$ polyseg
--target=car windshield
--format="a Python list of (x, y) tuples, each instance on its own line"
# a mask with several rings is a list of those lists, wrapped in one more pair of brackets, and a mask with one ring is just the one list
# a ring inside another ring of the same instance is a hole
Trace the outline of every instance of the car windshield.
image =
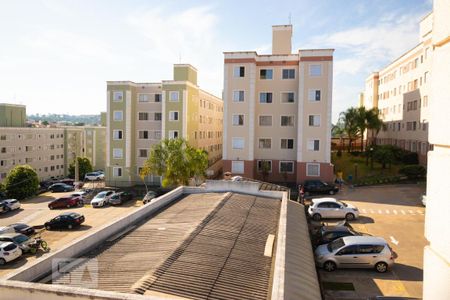
[(13, 239), (16, 244), (20, 244), (25, 242), (30, 239), (27, 236), (23, 235), (19, 235), (13, 238)]
[(327, 247), (330, 253), (331, 253), (345, 245), (345, 244), (342, 238), (340, 238), (328, 244)]
[(329, 185), (325, 182), (321, 182), (324, 186), (328, 186)]
[(108, 192), (102, 192), (96, 195), (98, 196), (94, 197), (97, 198), (101, 199), (105, 197), (107, 193)]
[(14, 228), (18, 230), (24, 229), (28, 227), (26, 224), (13, 224)]
[(16, 248), (17, 246), (14, 244), (10, 244), (8, 245), (3, 248), (5, 252), (6, 251), (10, 251)]

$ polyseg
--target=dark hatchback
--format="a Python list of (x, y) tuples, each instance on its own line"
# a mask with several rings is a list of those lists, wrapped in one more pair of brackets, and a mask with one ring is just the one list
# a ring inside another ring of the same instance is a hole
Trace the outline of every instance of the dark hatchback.
[(14, 229), (16, 233), (20, 233), (29, 236), (33, 235), (35, 233), (35, 229), (34, 228), (22, 223), (15, 223), (8, 226), (11, 227)]
[(117, 192), (112, 195), (109, 199), (109, 201), (108, 201), (110, 205), (120, 205), (124, 202), (129, 201), (133, 199), (133, 194), (129, 192), (124, 191), (122, 192)]
[(353, 230), (353, 229), (346, 226), (322, 226), (320, 230), (312, 237), (312, 241), (313, 245), (317, 247), (317, 246), (329, 243), (339, 238), (349, 236), (357, 236), (366, 235), (359, 232)]
[(330, 184), (320, 180), (306, 180), (302, 186), (300, 188), (301, 192), (306, 196), (314, 194), (326, 194), (333, 195), (339, 191), (339, 187), (333, 184)]
[(63, 183), (54, 183), (56, 184), (52, 184), (48, 189), (50, 191), (54, 193), (57, 192), (65, 192), (74, 191), (74, 187)]
[(44, 226), (47, 230), (60, 229), (66, 228), (69, 229), (80, 226), (85, 220), (85, 218), (83, 215), (73, 212), (68, 212), (70, 213), (65, 213), (58, 216), (45, 223)]

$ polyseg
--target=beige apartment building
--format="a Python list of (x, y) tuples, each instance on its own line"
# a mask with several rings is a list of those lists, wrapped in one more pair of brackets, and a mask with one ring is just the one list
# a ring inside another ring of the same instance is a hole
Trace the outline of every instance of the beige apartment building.
[(430, 89), (433, 50), (431, 38), (432, 34), (432, 23), (433, 15), (429, 14), (420, 21), (420, 43), (408, 51), (381, 70), (373, 73), (366, 79), (363, 105), (367, 108), (377, 107), (380, 111), (382, 119), (386, 126), (378, 135), (376, 144), (390, 144), (417, 153), (421, 164), (426, 164), (427, 153), (432, 147), (428, 138), (428, 125), (430, 120), (429, 111), (429, 104), (432, 100)]
[(272, 55), (261, 55), (253, 51), (224, 52), (224, 115), (223, 156), (224, 172), (229, 171), (234, 174), (252, 178), (263, 179), (262, 169), (266, 163), (269, 167), (269, 173), (266, 179), (273, 182), (292, 182), (301, 183), (307, 179), (322, 179), (328, 181), (333, 180), (333, 166), (330, 161), (333, 64), (333, 49), (320, 49), (300, 50), (293, 54), (291, 48), (292, 25), (272, 26)]
[[(164, 80), (159, 83), (136, 83), (129, 81), (107, 81), (107, 139), (106, 174), (107, 184), (118, 186), (128, 186), (142, 183), (139, 173), (150, 153), (151, 147), (165, 138), (185, 138), (192, 146), (204, 149), (208, 152), (210, 168), (208, 174), (213, 175), (217, 174), (222, 148), (222, 125), (223, 107), (222, 100), (199, 88), (197, 84), (197, 71), (193, 66), (186, 64), (175, 64), (173, 80)], [(162, 179), (157, 176), (149, 176), (144, 180), (151, 184), (159, 185)]]

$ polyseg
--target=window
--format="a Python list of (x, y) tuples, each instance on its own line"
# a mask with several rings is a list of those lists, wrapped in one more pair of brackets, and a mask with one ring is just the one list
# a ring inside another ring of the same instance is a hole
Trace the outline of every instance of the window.
[(282, 173), (293, 173), (294, 171), (294, 162), (290, 161), (280, 161), (279, 168), (279, 172)]
[(311, 89), (310, 88), (308, 95), (308, 100), (311, 101), (321, 101), (321, 90)]
[(259, 148), (262, 149), (270, 149), (271, 147), (271, 139), (267, 138), (263, 138), (259, 139)]
[(294, 139), (281, 139), (281, 149), (293, 149), (294, 147)]
[(281, 126), (285, 127), (290, 126), (290, 127), (294, 126), (294, 116), (281, 116)]
[(344, 248), (337, 253), (337, 255), (352, 255), (357, 254), (358, 250), (358, 245), (351, 245)]
[(309, 126), (319, 127), (320, 125), (320, 115), (309, 115)]
[(139, 131), (139, 139), (148, 139), (149, 137), (148, 131), (144, 130), (146, 131)]
[(143, 158), (147, 158), (148, 157), (148, 153), (147, 149), (139, 149), (139, 157)]
[(149, 102), (149, 98), (150, 98), (148, 94), (139, 94), (138, 98), (139, 102)]
[(281, 102), (284, 103), (294, 103), (295, 101), (295, 93), (293, 92), (282, 92), (281, 95)]
[(146, 121), (149, 120), (149, 114), (146, 112), (139, 112), (138, 115), (138, 120), (142, 121)]
[(113, 130), (113, 139), (116, 140), (121, 140), (122, 138), (122, 130)]
[(321, 76), (322, 74), (322, 66), (320, 65), (310, 65), (309, 68), (309, 72), (310, 76)]
[(169, 120), (172, 121), (176, 121), (180, 120), (178, 118), (178, 111), (170, 111), (169, 114)]
[(113, 151), (113, 158), (123, 158), (123, 149), (121, 148), (114, 148)]
[(235, 126), (243, 126), (244, 124), (244, 115), (240, 114), (238, 115), (233, 115), (232, 118), (232, 125)]
[(244, 102), (244, 91), (233, 91), (233, 102)]
[(295, 69), (283, 69), (282, 72), (282, 79), (295, 79)]
[(238, 67), (234, 67), (234, 73), (233, 71), (234, 77), (245, 77), (245, 67), (243, 66), (236, 66)]
[(169, 133), (169, 139), (175, 139), (179, 137), (178, 132), (177, 130), (170, 130)]
[(161, 102), (162, 95), (160, 94), (155, 94), (154, 97), (154, 102)]
[(244, 149), (244, 146), (245, 142), (244, 138), (233, 137), (232, 140), (232, 148), (235, 149)]
[(264, 93), (260, 93), (260, 103), (272, 103), (272, 93), (270, 92), (262, 92)]
[(260, 79), (273, 79), (273, 70), (271, 69), (261, 69), (260, 72)]
[(1, 135), (0, 138), (0, 140), (6, 140), (6, 135)]
[(6, 160), (0, 160), (0, 166), (6, 166)]
[(121, 177), (122, 175), (122, 168), (120, 167), (113, 167), (113, 176), (116, 177)]
[(113, 116), (113, 120), (116, 121), (122, 121), (123, 119), (123, 111), (114, 111)]
[(244, 161), (232, 161), (231, 168), (231, 172), (234, 174), (244, 174)]
[(2, 147), (0, 152), (2, 153), (6, 153), (6, 147)]
[(161, 121), (162, 119), (162, 113), (154, 113), (154, 120), (157, 121)]
[(272, 116), (259, 116), (259, 125), (262, 126), (272, 126)]
[(425, 84), (427, 81), (429, 72), (425, 72), (424, 75), (424, 80), (423, 78)]
[(320, 164), (316, 163), (307, 163), (306, 166), (306, 175), (309, 176), (320, 176)]
[(121, 91), (114, 91), (113, 94), (113, 101), (117, 102), (121, 102), (123, 99), (123, 92)]
[[(258, 172), (262, 172), (264, 168), (268, 168), (266, 169), (269, 173), (272, 172), (272, 161), (270, 160), (258, 160), (257, 163), (257, 168)], [(267, 166), (264, 166), (265, 165)]]
[(308, 140), (308, 144), (307, 144), (309, 152), (310, 151), (319, 151), (319, 147), (320, 141), (318, 140)]
[(170, 101), (174, 102), (178, 102), (179, 100), (179, 92), (177, 91), (170, 91)]
[(161, 139), (161, 131), (154, 131), (155, 140), (156, 139)]

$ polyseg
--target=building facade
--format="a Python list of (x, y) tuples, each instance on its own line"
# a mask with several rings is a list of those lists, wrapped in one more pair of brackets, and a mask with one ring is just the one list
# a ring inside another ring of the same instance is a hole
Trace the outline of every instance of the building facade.
[(293, 55), (291, 49), (292, 26), (288, 25), (272, 26), (272, 55), (260, 55), (255, 52), (224, 52), (224, 115), (223, 156), (224, 172), (229, 171), (246, 177), (264, 179), (276, 182), (295, 182), (300, 183), (307, 179), (321, 179), (329, 181), (333, 179), (333, 167), (330, 160), (332, 87), (333, 71), (333, 49), (300, 50)]
[(433, 149), (428, 154), (427, 183), (427, 197), (425, 223), (425, 237), (429, 242), (424, 251), (424, 274), (423, 299), (427, 300), (438, 299), (450, 299), (450, 243), (450, 235), (445, 233), (449, 225), (450, 202), (447, 188), (450, 175), (450, 135), (448, 131), (450, 124), (450, 34), (450, 6), (448, 0), (434, 0), (432, 19), (433, 27), (431, 41), (431, 47), (433, 48), (431, 93), (429, 111), (430, 128), (429, 133), (429, 142), (433, 144)]
[(0, 103), (0, 127), (26, 127), (26, 107), (23, 105)]
[(377, 144), (390, 144), (417, 153), (421, 164), (426, 164), (427, 152), (432, 148), (428, 138), (428, 125), (430, 120), (429, 111), (429, 104), (431, 100), (430, 80), (433, 54), (432, 39), (432, 23), (433, 15), (430, 14), (420, 21), (420, 42), (417, 46), (410, 50), (381, 70), (373, 73), (366, 79), (363, 105), (367, 108), (377, 107), (381, 113), (381, 117), (386, 126), (379, 133), (377, 137)]
[[(222, 141), (222, 121), (223, 107), (222, 100), (200, 89), (197, 84), (197, 70), (189, 64), (175, 64), (173, 80), (165, 80), (160, 83), (136, 83), (129, 81), (107, 81), (107, 137), (106, 172), (107, 184), (118, 186), (128, 186), (142, 183), (139, 173), (150, 153), (151, 147), (166, 138), (185, 138), (193, 147), (202, 148), (208, 152), (210, 167), (221, 159)], [(157, 176), (149, 176), (145, 179), (147, 183), (159, 185), (162, 180)]]

